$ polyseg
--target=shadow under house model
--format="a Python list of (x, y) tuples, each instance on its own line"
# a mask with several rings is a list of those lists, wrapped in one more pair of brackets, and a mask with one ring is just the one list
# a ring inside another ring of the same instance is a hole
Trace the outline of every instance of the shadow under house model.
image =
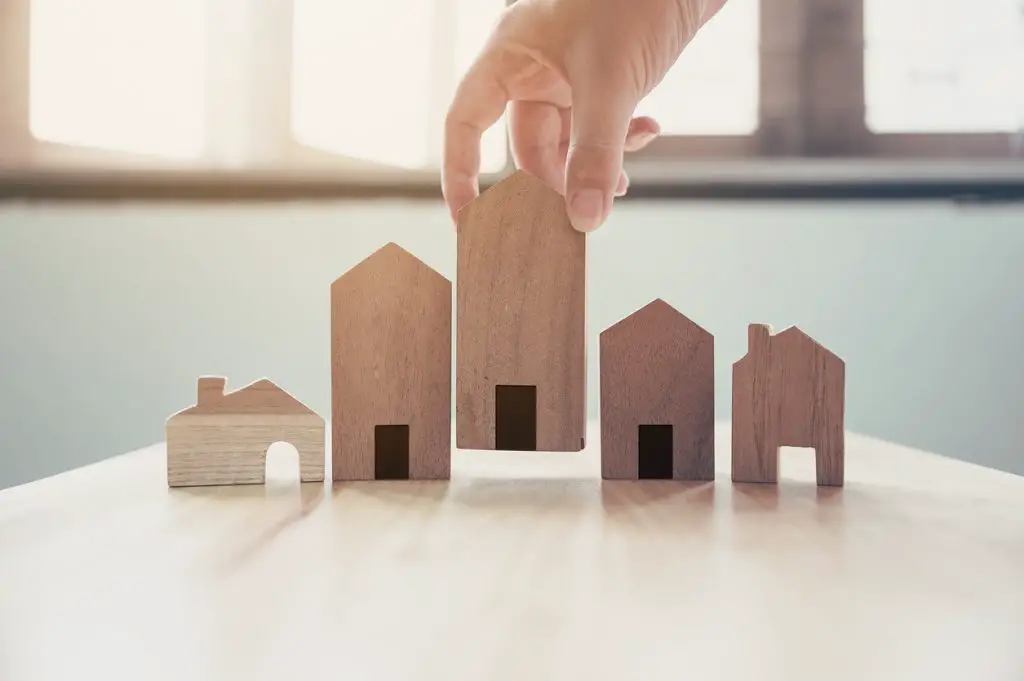
[(657, 299), (600, 333), (601, 467), (603, 479), (659, 479), (709, 481), (715, 478), (714, 433), (714, 337), (663, 300)]
[(452, 282), (399, 246), (389, 242), (335, 281), (331, 287), (332, 468), (334, 481), (371, 480), (423, 480), (451, 478)]
[(732, 450), (732, 478), (733, 482), (778, 483), (779, 447), (807, 447), (815, 449), (816, 477), (818, 486), (842, 486), (844, 482), (844, 435), (845, 363), (796, 327), (790, 327), (773, 336), (769, 325), (753, 324), (748, 327), (748, 353), (733, 365)]
[(296, 448), (299, 458), (300, 478), (301, 482), (323, 482), (325, 469), (325, 422), (321, 417), (269, 380), (262, 379), (225, 395), (226, 378), (209, 376), (198, 378), (197, 404), (168, 417), (166, 427), (168, 483), (170, 487), (259, 484), (265, 483), (267, 449), (275, 442), (287, 442)]
[(457, 229), (456, 440), (457, 448), (491, 450), (579, 451), (585, 446), (585, 274), (586, 236), (571, 227), (562, 196), (522, 169), (492, 186), (459, 212)]

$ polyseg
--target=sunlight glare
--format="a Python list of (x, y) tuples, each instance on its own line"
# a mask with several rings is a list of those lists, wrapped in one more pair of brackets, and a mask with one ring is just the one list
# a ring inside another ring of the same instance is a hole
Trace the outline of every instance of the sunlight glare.
[[(404, 168), (436, 167), (443, 136), (443, 116), (459, 79), (486, 38), (488, 30), (504, 6), (502, 0), (453, 0), (433, 2), (422, 0), (396, 0), (375, 3), (347, 0), (295, 0), (293, 120), (294, 135), (301, 144), (337, 154)], [(504, 126), (498, 123), (484, 135), (483, 170), (503, 168), (505, 159)], [(447, 2), (455, 2), (455, 45), (435, 40), (436, 11), (450, 8)], [(458, 73), (437, 73), (441, 63), (454, 63)]]
[(865, 93), (867, 126), (876, 133), (963, 133), (1010, 132), (1024, 130), (1024, 0), (865, 0)]
[[(482, 48), (505, 7), (504, 0), (457, 0), (456, 51), (457, 77), (455, 84), (462, 78)], [(502, 116), (500, 120), (483, 134), (481, 145), (481, 172), (498, 172), (503, 170), (508, 160), (507, 143), (507, 116)]]
[(354, 2), (350, 0), (294, 0), (293, 124), (295, 136), (301, 144), (339, 154), (402, 167), (421, 167), (429, 152), (426, 134), (430, 103), (432, 3), (416, 0), (394, 0), (387, 2)]
[(697, 34), (664, 79), (641, 103), (635, 113), (654, 117), (661, 124), (664, 135), (745, 135), (754, 133), (759, 125), (759, 0), (731, 0)]
[(31, 0), (30, 121), (31, 134), (39, 140), (68, 145), (184, 159), (200, 157), (204, 148), (205, 94), (204, 72), (205, 50), (205, 0)]

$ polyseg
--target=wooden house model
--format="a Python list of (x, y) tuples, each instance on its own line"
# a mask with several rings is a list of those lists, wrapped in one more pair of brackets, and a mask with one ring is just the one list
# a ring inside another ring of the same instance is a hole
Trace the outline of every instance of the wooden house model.
[(299, 456), (300, 478), (301, 482), (323, 482), (325, 467), (325, 422), (320, 416), (269, 380), (262, 379), (229, 393), (225, 393), (226, 378), (207, 376), (198, 378), (197, 404), (170, 416), (166, 424), (168, 485), (172, 487), (192, 486), (261, 484), (265, 482), (267, 449), (276, 442), (283, 441), (295, 446)]
[(331, 287), (332, 480), (424, 480), (449, 478), (451, 465), (452, 285), (448, 279), (394, 243), (387, 244), (338, 278)]
[(562, 196), (525, 171), (517, 171), (488, 189), (460, 211), (457, 228), (456, 381), (456, 447), (491, 450), (580, 451), (585, 445), (585, 272), (586, 236), (571, 227)]
[(602, 332), (599, 339), (600, 365), (601, 471), (604, 479), (665, 479), (699, 481), (713, 480), (715, 475), (714, 434), (715, 407), (714, 380), (714, 337), (660, 298), (656, 299)]
[(815, 449), (817, 484), (823, 486), (842, 486), (844, 481), (844, 439), (845, 364), (841, 359), (815, 341), (797, 327), (790, 327), (774, 335), (767, 324), (751, 324), (748, 328), (748, 353), (733, 365), (732, 448), (732, 478), (733, 482), (778, 483), (779, 447), (806, 447)]

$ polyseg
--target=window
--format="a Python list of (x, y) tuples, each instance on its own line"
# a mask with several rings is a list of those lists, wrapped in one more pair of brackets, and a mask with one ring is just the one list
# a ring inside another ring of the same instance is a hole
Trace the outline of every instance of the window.
[[(456, 85), (478, 54), (505, 6), (505, 0), (456, 0), (457, 16), (455, 44), (456, 48), (455, 59), (457, 76), (445, 96), (446, 105), (454, 94)], [(506, 117), (503, 117), (482, 136), (481, 169), (484, 173), (498, 172), (504, 169), (508, 159), (507, 148)]]
[[(503, 0), (392, 0), (370, 3), (347, 0), (291, 0), (285, 13), (257, 0), (103, 0), (30, 0), (30, 130), (36, 140), (67, 146), (236, 168), (259, 164), (279, 167), (308, 156), (288, 154), (287, 144), (303, 146), (340, 158), (355, 158), (394, 168), (437, 169), (441, 163), (444, 115), (456, 87), (505, 5)], [(506, 166), (504, 119), (484, 135), (483, 172), (498, 172)], [(266, 72), (291, 56), (291, 65), (281, 81)]]
[(705, 26), (688, 46), (662, 82), (638, 107), (637, 115), (649, 115), (659, 121), (665, 135), (750, 135), (758, 128), (759, 62), (759, 0), (731, 0)]
[(89, 0), (32, 0), (30, 20), (30, 133), (38, 140), (61, 144), (187, 159), (201, 156), (204, 146), (204, 43), (205, 39), (204, 0)]
[[(373, 3), (332, 0), (295, 0), (293, 88), (292, 112), (295, 137), (302, 144), (336, 154), (404, 168), (440, 168), (442, 153), (444, 115), (460, 78), (471, 63), (504, 6), (503, 0), (393, 0)], [(501, 171), (507, 161), (503, 119), (484, 135), (483, 172)]]
[(1024, 129), (1024, 22), (1024, 0), (898, 0), (865, 0), (865, 99), (868, 127), (875, 133), (917, 132), (928, 133), (959, 133), (1012, 132)]
[[(508, 0), (5, 0), (0, 14), (0, 157), (14, 167), (206, 170), (183, 181), (281, 192), (352, 190), (353, 180), (403, 192), (430, 183), (442, 164), (444, 117), (460, 80), (482, 47)], [(808, 176), (775, 163), (745, 167), (742, 162), (827, 155), (869, 161), (941, 158), (970, 164), (995, 161), (995, 174), (1024, 172), (1024, 0), (732, 0), (696, 36), (636, 114), (655, 116), (664, 136), (627, 160), (634, 186)], [(506, 120), (497, 121), (482, 137), (481, 172), (501, 174), (509, 165)], [(716, 162), (713, 177), (691, 165)], [(173, 185), (182, 173), (154, 173)]]
[(389, 2), (340, 2), (336, 0), (296, 0), (294, 17), (293, 114), (294, 133), (300, 143), (335, 153), (402, 167), (418, 167), (430, 163), (429, 136), (433, 50), (432, 32), (424, 29), (434, 24), (434, 6), (420, 0), (393, 0)]

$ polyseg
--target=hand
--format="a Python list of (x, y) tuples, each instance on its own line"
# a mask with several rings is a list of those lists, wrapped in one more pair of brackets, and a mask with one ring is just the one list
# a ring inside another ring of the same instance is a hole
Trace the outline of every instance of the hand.
[(625, 194), (629, 181), (623, 170), (623, 153), (643, 148), (661, 132), (656, 120), (633, 116), (637, 105), (663, 78), (696, 33), (725, 4), (724, 0), (519, 0), (504, 13), (481, 52), (460, 83), (446, 119), (442, 189), (454, 221), (460, 209), (479, 194), (480, 136), (508, 110), (512, 154), (517, 167), (533, 174), (566, 197), (569, 217), (576, 230), (591, 231), (602, 224), (611, 210), (613, 197)]

